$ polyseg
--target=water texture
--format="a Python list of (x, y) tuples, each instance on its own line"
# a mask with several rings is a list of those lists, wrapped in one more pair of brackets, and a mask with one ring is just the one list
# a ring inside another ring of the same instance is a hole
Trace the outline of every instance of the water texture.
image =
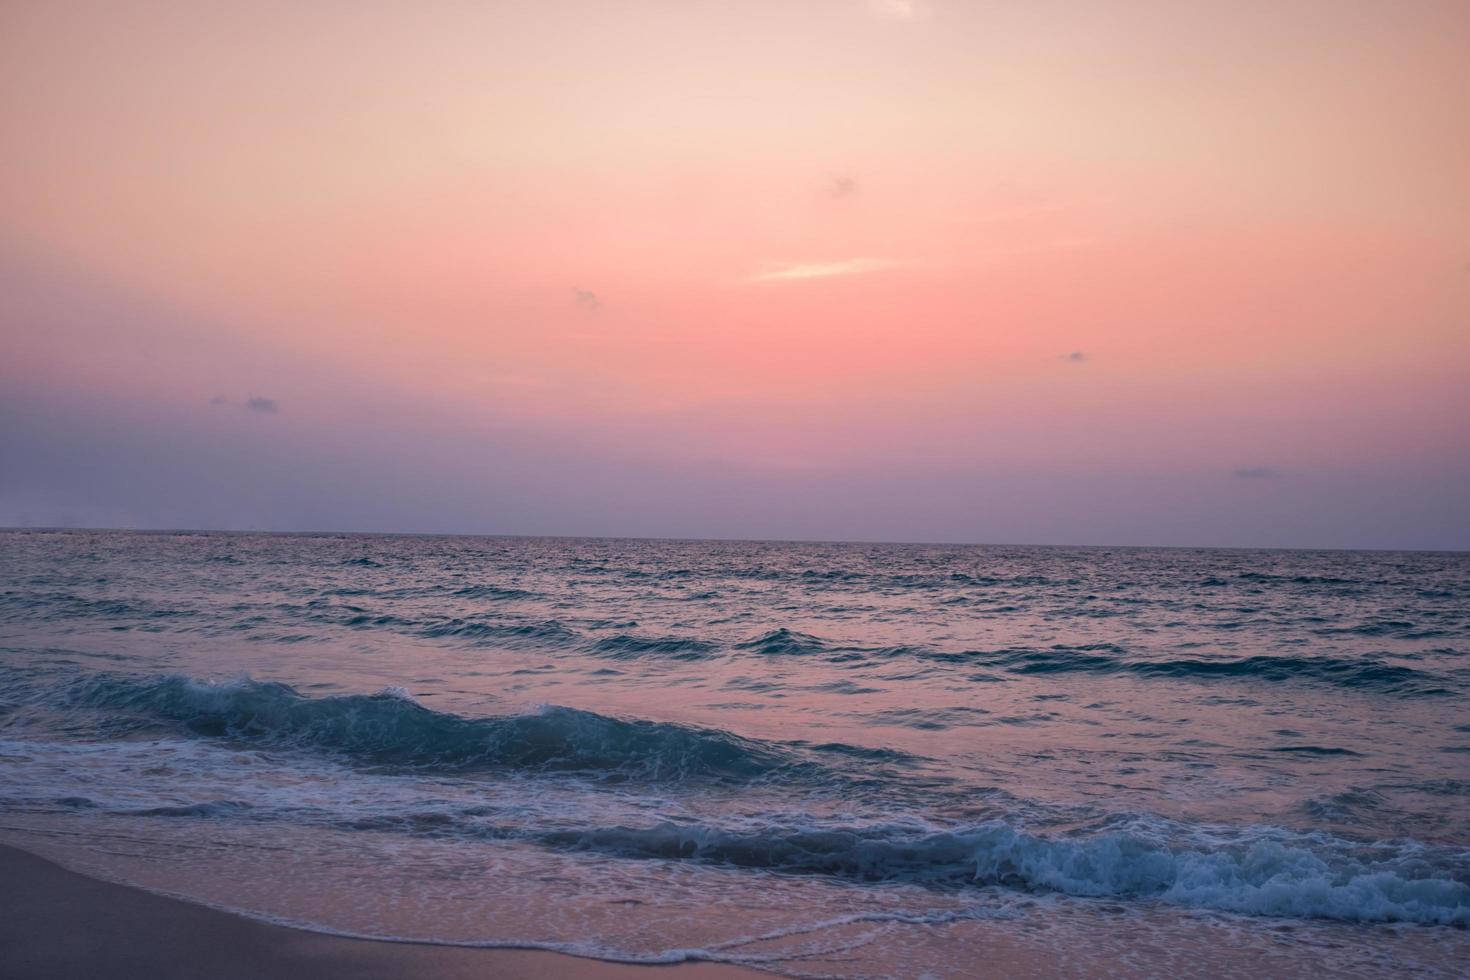
[(1160, 946), (1223, 941), (1262, 957), (1241, 970), (1319, 968), (1366, 975), (1405, 966), (1446, 974), (1470, 948), (1470, 556), (1459, 554), (973, 547), (559, 539), (0, 532), (0, 834), (86, 870), (224, 907), (331, 931), (457, 943), (538, 946), (639, 963), (714, 958), (787, 974), (969, 975), (977, 945), (1005, 940), (1048, 951), (1094, 949), (1141, 970), (1179, 969), (1169, 958), (1133, 962), (1140, 935), (1168, 937)]

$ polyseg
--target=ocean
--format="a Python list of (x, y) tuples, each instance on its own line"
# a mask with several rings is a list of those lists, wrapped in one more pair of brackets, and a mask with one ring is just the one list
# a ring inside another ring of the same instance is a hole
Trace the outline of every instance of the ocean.
[(0, 531), (0, 838), (98, 876), (308, 929), (436, 943), (547, 948), (621, 962), (724, 961), (791, 976), (971, 976), (1008, 951), (1069, 974), (1272, 975), (1462, 975), (1470, 952), (1470, 554), (673, 541), (551, 538)]

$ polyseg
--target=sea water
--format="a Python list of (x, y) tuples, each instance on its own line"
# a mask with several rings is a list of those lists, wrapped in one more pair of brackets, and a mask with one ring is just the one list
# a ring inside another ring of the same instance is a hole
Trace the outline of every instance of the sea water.
[(0, 531), (0, 837), (89, 873), (277, 921), (344, 934), (461, 944), (533, 946), (628, 962), (728, 961), (787, 975), (967, 976), (1030, 967), (1063, 975), (1115, 971), (1204, 975), (1458, 973), (1470, 959), (1470, 562), (1467, 554), (720, 542), (535, 538)]

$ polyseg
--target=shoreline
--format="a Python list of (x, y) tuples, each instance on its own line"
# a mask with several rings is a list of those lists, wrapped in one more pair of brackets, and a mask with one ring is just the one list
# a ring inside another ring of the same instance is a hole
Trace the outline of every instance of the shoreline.
[(284, 980), (407, 980), (411, 978), (443, 978), (447, 980), (512, 980), (552, 976), (574, 980), (648, 980), (652, 970), (672, 980), (736, 980), (767, 975), (748, 968), (724, 963), (623, 964), (548, 950), (464, 947), (344, 937), (271, 923), (83, 875), (8, 842), (0, 849), (0, 974), (11, 980), (62, 980), (82, 976), (144, 980), (246, 980), (269, 977)]

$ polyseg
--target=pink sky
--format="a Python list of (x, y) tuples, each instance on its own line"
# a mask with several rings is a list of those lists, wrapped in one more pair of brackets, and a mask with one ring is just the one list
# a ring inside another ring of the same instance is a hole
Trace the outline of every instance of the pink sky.
[(0, 322), (0, 522), (1017, 541), (1470, 547), (1470, 57), (1470, 7), (1462, 2), (1029, 3), (925, 2), (155, 3), (13, 3), (0, 8)]

